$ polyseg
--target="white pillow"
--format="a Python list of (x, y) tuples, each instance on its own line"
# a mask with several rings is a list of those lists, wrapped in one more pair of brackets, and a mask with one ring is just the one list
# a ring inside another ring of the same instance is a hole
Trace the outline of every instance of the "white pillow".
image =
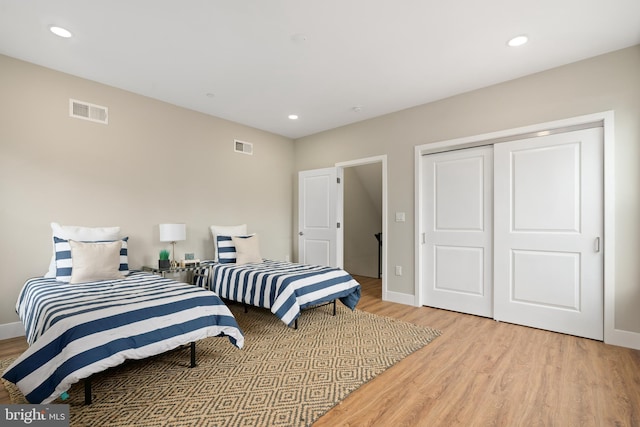
[(236, 264), (261, 263), (263, 260), (260, 254), (258, 235), (252, 235), (252, 236), (243, 238), (241, 237), (236, 237), (232, 236), (233, 243), (236, 249)]
[[(62, 282), (70, 283), (73, 267), (73, 262), (70, 243), (70, 240), (61, 239), (56, 236), (53, 237), (55, 250), (56, 273), (55, 280)], [(121, 239), (120, 260), (119, 271), (124, 275), (129, 275), (128, 258), (128, 237), (125, 238)], [(109, 243), (107, 242), (81, 242), (84, 243)]]
[[(52, 245), (53, 243), (53, 236), (68, 240), (71, 239), (81, 241), (94, 241), (117, 240), (119, 239), (120, 231), (120, 227), (94, 227), (72, 226), (63, 226), (55, 222), (51, 222), (52, 236)], [(47, 278), (52, 278), (56, 277), (55, 246), (52, 247), (52, 255), (48, 272), (43, 276)]]
[(73, 265), (71, 276), (69, 283), (73, 284), (105, 280), (120, 279), (124, 277), (119, 271), (120, 263), (120, 252), (122, 245), (121, 240), (111, 242), (95, 243), (86, 243), (69, 240)]
[(217, 235), (226, 236), (242, 236), (247, 234), (247, 224), (242, 224), (240, 225), (226, 226), (222, 226), (214, 225), (210, 226), (210, 230), (213, 238), (214, 246), (214, 261), (218, 262), (217, 241)]

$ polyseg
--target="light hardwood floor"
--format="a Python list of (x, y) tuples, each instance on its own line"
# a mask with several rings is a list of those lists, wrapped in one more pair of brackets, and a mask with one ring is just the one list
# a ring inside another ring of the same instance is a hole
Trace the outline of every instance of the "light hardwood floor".
[[(313, 426), (560, 426), (640, 426), (640, 351), (607, 345), (600, 342), (494, 321), (490, 319), (424, 307), (419, 308), (381, 301), (381, 280), (357, 277), (363, 287), (363, 296), (357, 308), (365, 311), (439, 329), (442, 335), (354, 392), (317, 421)], [(19, 355), (27, 347), (24, 338), (0, 341), (0, 358)], [(4, 387), (0, 387), (0, 403), (10, 403)]]

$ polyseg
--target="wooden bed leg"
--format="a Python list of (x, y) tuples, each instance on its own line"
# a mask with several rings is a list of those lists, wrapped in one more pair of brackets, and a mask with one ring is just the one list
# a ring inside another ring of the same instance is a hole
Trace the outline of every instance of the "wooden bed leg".
[(87, 377), (84, 381), (85, 402), (85, 405), (89, 405), (92, 403), (91, 386), (91, 379)]
[(191, 342), (190, 345), (190, 368), (192, 368), (196, 367), (196, 347), (195, 342)]
[(334, 298), (333, 303), (333, 316), (336, 316), (336, 301)]

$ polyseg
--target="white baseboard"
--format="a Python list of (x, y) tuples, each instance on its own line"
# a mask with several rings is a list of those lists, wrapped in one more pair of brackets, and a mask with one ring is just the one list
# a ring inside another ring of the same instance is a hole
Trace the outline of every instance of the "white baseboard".
[(387, 301), (397, 303), (403, 304), (405, 305), (416, 306), (415, 301), (415, 296), (411, 294), (400, 293), (396, 292), (387, 291), (383, 296), (383, 301)]
[(25, 336), (25, 331), (22, 322), (12, 322), (14, 323), (0, 324), (0, 340), (18, 337)]
[(605, 343), (608, 344), (613, 345), (640, 350), (640, 333), (633, 332), (616, 329), (609, 332), (605, 331)]

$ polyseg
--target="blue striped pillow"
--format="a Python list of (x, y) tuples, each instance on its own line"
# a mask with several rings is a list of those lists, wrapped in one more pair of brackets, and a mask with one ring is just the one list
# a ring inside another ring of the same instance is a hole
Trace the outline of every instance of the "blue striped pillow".
[[(70, 281), (72, 272), (72, 260), (70, 244), (68, 240), (53, 236), (56, 268), (56, 280), (62, 282), (68, 283)], [(124, 275), (129, 274), (128, 255), (128, 237), (120, 239), (122, 240), (122, 246), (120, 252), (120, 264), (119, 271)], [(97, 242), (112, 242), (113, 240)]]
[[(236, 249), (231, 236), (216, 235), (216, 239), (218, 258), (218, 263), (236, 263), (237, 254), (236, 253)], [(233, 237), (246, 238), (250, 237), (254, 234), (246, 236), (235, 236)]]
[(208, 283), (209, 267), (203, 266), (194, 270), (192, 284), (199, 287), (208, 288)]

